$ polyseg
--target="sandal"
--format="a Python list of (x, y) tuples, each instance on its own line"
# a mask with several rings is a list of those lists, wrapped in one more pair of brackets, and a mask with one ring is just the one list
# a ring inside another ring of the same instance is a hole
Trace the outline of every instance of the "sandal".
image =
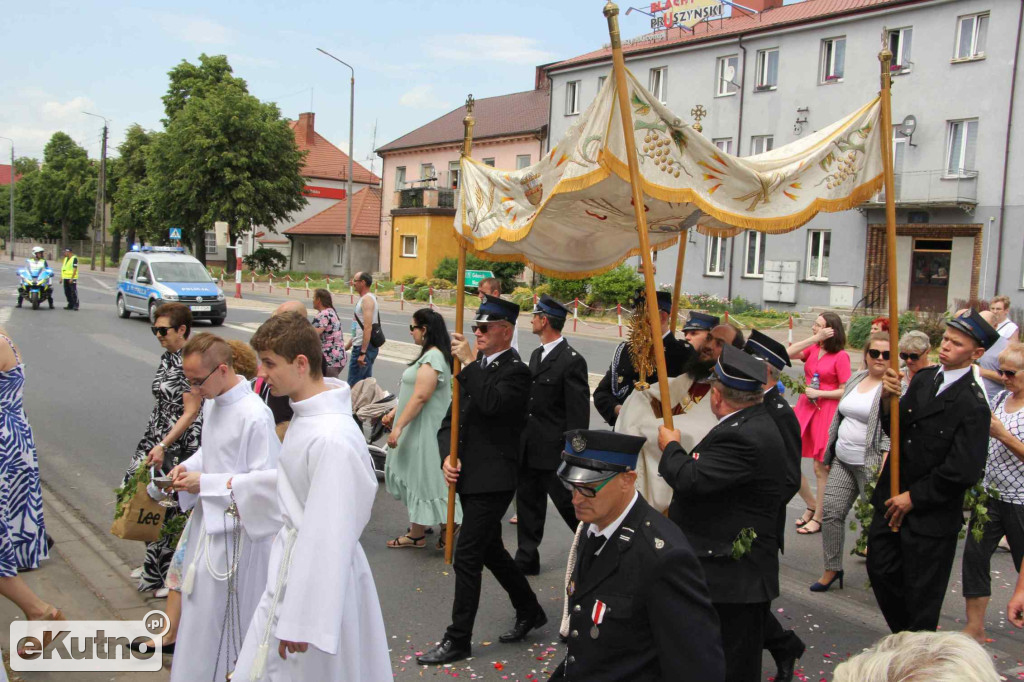
[[(445, 544), (447, 535), (445, 526), (440, 526), (439, 535), (436, 547), (439, 551), (445, 549)], [(456, 524), (453, 533), (453, 541), (457, 538), (461, 528), (461, 524)]]
[[(797, 530), (797, 533), (805, 535), (814, 534), (820, 533), (822, 529), (822, 525), (820, 521), (812, 518), (803, 526)], [(813, 523), (817, 524), (817, 528), (814, 530), (808, 530), (808, 524)]]
[(406, 534), (389, 541), (385, 544), (389, 548), (425, 548), (425, 535), (417, 538), (414, 538), (407, 534)]
[[(800, 528), (807, 524), (809, 521), (813, 520), (813, 516), (817, 509), (807, 508), (802, 517), (795, 522), (795, 527)], [(807, 517), (807, 512), (811, 512), (811, 517)]]

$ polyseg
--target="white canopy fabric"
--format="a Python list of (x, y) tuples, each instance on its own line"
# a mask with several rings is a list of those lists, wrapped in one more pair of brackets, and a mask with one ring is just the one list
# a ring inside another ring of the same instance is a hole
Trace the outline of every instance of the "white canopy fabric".
[[(799, 228), (820, 211), (834, 212), (853, 208), (874, 195), (882, 186), (883, 164), (879, 141), (880, 101), (878, 97), (843, 119), (807, 137), (763, 154), (741, 158), (726, 154), (656, 99), (627, 71), (631, 117), (643, 185), (651, 247), (658, 250), (678, 242), (678, 232), (693, 226), (704, 233), (730, 237), (746, 229), (778, 234)], [(490, 260), (521, 260), (543, 274), (565, 278), (588, 277), (610, 269), (638, 253), (639, 243), (613, 72), (593, 103), (551, 152), (532, 166), (516, 171), (496, 169), (466, 156), (462, 158), (455, 232), (468, 249)]]

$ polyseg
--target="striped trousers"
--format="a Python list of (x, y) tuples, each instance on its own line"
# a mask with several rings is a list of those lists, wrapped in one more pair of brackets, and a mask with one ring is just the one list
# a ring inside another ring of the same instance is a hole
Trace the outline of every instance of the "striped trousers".
[(822, 531), (824, 562), (824, 571), (839, 571), (843, 569), (842, 559), (845, 541), (846, 519), (856, 500), (857, 496), (863, 494), (868, 478), (876, 467), (866, 465), (860, 466), (852, 466), (844, 463), (836, 456), (832, 462), (825, 490), (822, 518)]

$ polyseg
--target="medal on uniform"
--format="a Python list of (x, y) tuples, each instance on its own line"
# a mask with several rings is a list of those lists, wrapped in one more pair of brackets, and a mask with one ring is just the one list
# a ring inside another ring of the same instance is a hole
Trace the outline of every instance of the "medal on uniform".
[(592, 620), (594, 624), (590, 631), (591, 638), (596, 640), (600, 634), (599, 626), (603, 621), (608, 606), (599, 600), (595, 600), (594, 606), (592, 610)]

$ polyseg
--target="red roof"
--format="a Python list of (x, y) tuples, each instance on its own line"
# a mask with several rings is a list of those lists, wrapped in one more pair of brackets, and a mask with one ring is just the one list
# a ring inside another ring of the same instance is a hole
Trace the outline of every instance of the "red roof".
[[(352, 209), (352, 235), (357, 236), (379, 237), (379, 231), (381, 208), (381, 191), (379, 187), (366, 187), (354, 193)], [(344, 235), (347, 217), (347, 199), (338, 202), (321, 212), (283, 231), (285, 235), (316, 235), (331, 236)]]
[[(314, 130), (314, 113), (301, 113), (298, 121), (290, 121), (289, 125), (295, 133), (296, 143), (301, 150), (308, 150), (302, 171), (303, 177), (347, 181), (349, 156)], [(380, 178), (358, 163), (353, 161), (353, 182), (367, 184), (380, 184)]]
[[(0, 165), (0, 186), (7, 186), (11, 184), (12, 165)], [(21, 179), (22, 175), (19, 174), (14, 177), (16, 181)]]
[[(549, 90), (532, 90), (476, 100), (473, 113), (475, 120), (473, 138), (480, 139), (528, 133), (540, 133), (548, 123), (549, 109)], [(465, 105), (376, 149), (378, 154), (408, 148), (461, 142), (464, 137), (463, 119), (467, 113)]]
[[(779, 29), (786, 26), (836, 18), (843, 15), (858, 14), (896, 6), (917, 4), (926, 0), (807, 0), (799, 3), (778, 7), (751, 15), (734, 8), (730, 17), (720, 20), (707, 21), (696, 25), (692, 32), (681, 29), (670, 29), (666, 39), (655, 42), (640, 42), (625, 46), (622, 51), (628, 55), (655, 53), (676, 46), (714, 40), (738, 34), (747, 34)], [(545, 69), (552, 71), (587, 63), (610, 60), (611, 47), (601, 49), (548, 65)]]

